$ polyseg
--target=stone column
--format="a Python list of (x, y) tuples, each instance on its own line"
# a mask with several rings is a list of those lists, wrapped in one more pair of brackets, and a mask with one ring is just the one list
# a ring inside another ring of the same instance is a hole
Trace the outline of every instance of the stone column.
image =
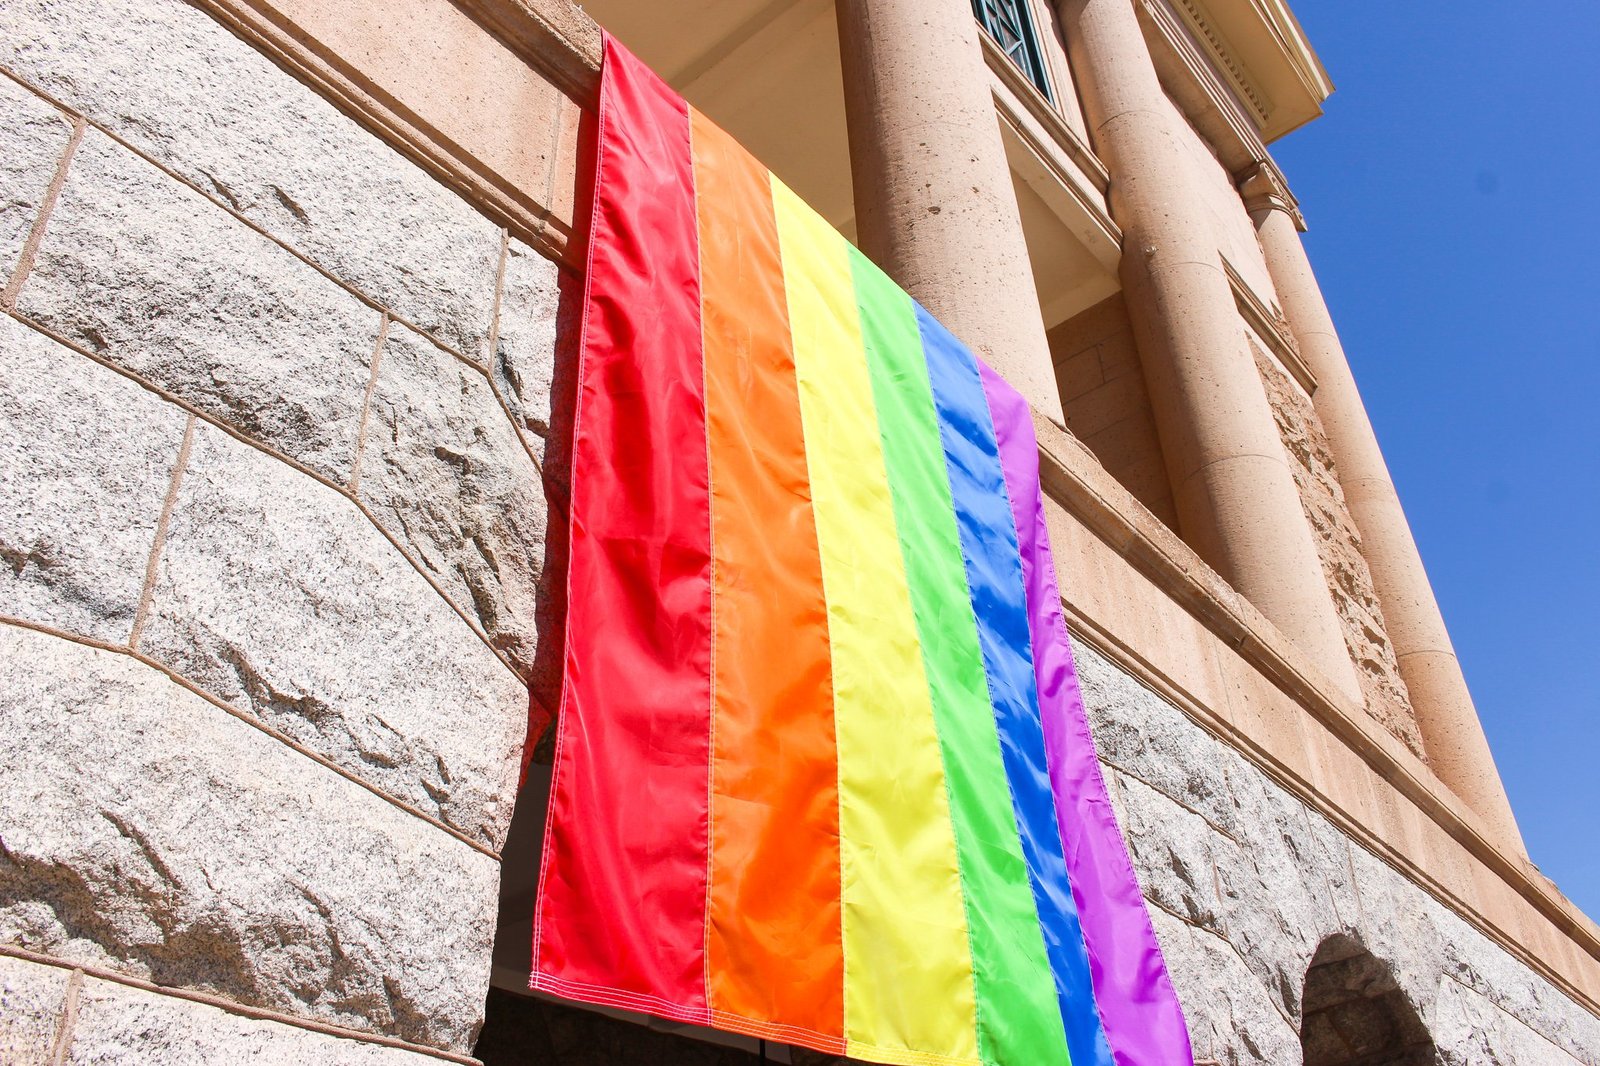
[(1351, 700), (1359, 700), (1361, 690), (1332, 601), (1316, 544), (1211, 230), (1185, 180), (1188, 167), (1174, 125), (1181, 118), (1163, 94), (1131, 0), (1060, 0), (1064, 29), (1096, 148), (1112, 173), (1111, 207), (1124, 235), (1121, 275), (1177, 507), (1181, 532), (1189, 544), (1298, 645)]
[(1488, 823), (1507, 849), (1520, 856), (1525, 850), (1511, 808), (1419, 554), (1340, 341), (1303, 246), (1290, 197), (1268, 170), (1259, 167), (1240, 186), (1256, 226), (1275, 288), (1302, 355), (1318, 381), (1313, 402), (1328, 438), (1345, 500), (1362, 537), (1362, 547), (1432, 767), (1441, 780)]
[(1055, 374), (980, 41), (980, 30), (968, 0), (838, 0), (837, 11), (859, 247), (1024, 395), (1033, 406), (1058, 423), (1064, 422)]

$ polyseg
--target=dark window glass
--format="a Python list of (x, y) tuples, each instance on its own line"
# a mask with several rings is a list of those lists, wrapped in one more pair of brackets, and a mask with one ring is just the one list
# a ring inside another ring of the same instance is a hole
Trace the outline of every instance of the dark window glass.
[(976, 19), (1032, 82), (1048, 99), (1051, 95), (1042, 57), (1027, 6), (1027, 0), (971, 0)]

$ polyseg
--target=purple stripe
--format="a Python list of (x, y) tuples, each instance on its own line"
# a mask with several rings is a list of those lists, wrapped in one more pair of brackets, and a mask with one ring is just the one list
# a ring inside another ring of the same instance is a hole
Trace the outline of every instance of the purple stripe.
[(1117, 1066), (1171, 1066), (1194, 1062), (1186, 1025), (1104, 785), (1073, 662), (1050, 549), (1039, 478), (1037, 445), (1028, 404), (987, 365), (980, 366), (997, 437), (1003, 472), (1018, 533), (1046, 751), (1070, 881), (1087, 947), (1095, 998)]

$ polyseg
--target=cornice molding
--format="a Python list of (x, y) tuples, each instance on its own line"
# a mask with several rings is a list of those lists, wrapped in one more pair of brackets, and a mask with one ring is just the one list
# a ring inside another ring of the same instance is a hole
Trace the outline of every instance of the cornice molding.
[(1045, 129), (1057, 146), (1077, 167), (1102, 194), (1108, 193), (1110, 183), (1109, 171), (1088, 146), (1068, 124), (1053, 104), (1040, 92), (988, 34), (980, 32), (979, 37), (987, 66), (1009, 91), (1012, 100)]
[(1200, 0), (1175, 0), (1174, 6), (1205, 49), (1218, 70), (1227, 80), (1240, 101), (1248, 107), (1258, 124), (1264, 128), (1270, 123), (1273, 109), (1271, 101), (1237, 55)]
[(1268, 143), (1321, 115), (1321, 105), (1334, 87), (1290, 9), (1280, 0), (1173, 0), (1176, 11), (1249, 114)]
[(1175, 5), (1176, 0), (1139, 0), (1137, 10), (1162, 87), (1215, 150), (1228, 171), (1237, 172), (1268, 158), (1268, 151), (1255, 122), (1242, 101), (1207, 56)]
[(1250, 212), (1266, 208), (1285, 210), (1303, 232), (1307, 227), (1298, 203), (1243, 102), (1209, 60), (1174, 5), (1188, 0), (1138, 0), (1137, 9), (1161, 83), (1185, 116), (1216, 153), (1225, 170), (1229, 172)]
[(1316, 379), (1311, 369), (1300, 354), (1287, 322), (1279, 310), (1263, 302), (1224, 256), (1222, 262), (1239, 312), (1244, 321), (1266, 344), (1283, 369), (1298, 383), (1308, 396), (1314, 396), (1317, 388)]

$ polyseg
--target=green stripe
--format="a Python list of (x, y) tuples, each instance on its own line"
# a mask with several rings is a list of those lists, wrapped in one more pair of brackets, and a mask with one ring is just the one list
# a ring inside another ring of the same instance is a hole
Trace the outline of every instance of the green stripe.
[(853, 247), (851, 262), (898, 536), (904, 561), (945, 772), (973, 958), (980, 1052), (985, 1062), (1069, 1062), (1057, 999), (1012, 807), (975, 619), (972, 610), (937, 416), (913, 305), (910, 298)]

